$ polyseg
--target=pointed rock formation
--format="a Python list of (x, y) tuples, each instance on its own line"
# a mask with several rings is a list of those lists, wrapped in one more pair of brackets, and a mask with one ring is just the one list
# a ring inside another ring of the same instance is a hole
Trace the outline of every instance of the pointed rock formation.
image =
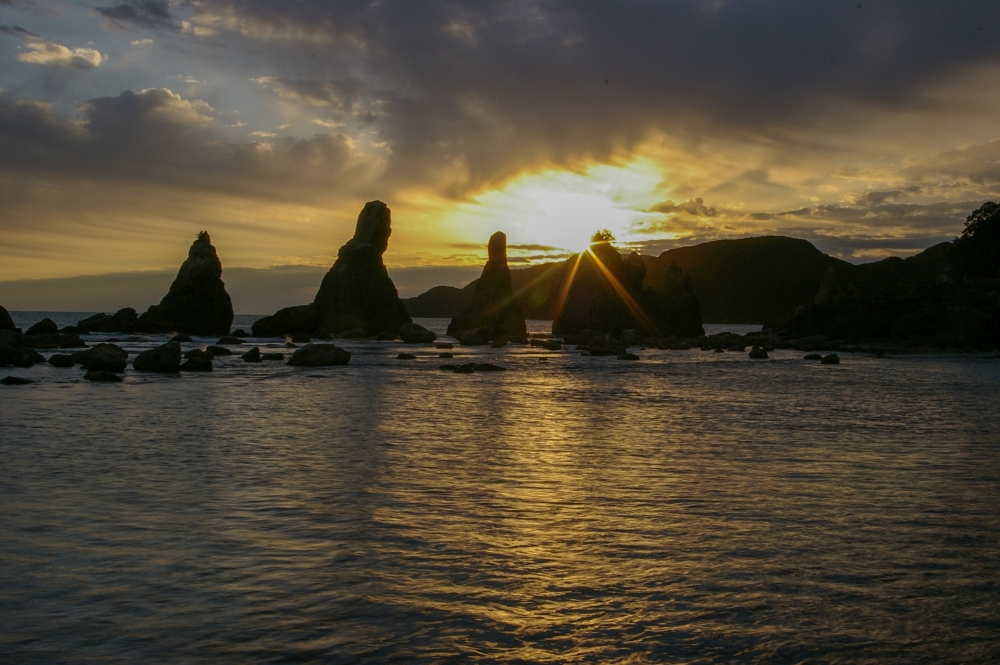
[(502, 232), (497, 232), (490, 237), (488, 248), (488, 260), (477, 283), (470, 308), (452, 319), (447, 330), (448, 334), (460, 339), (464, 333), (479, 328), (489, 328), (490, 339), (519, 338), (527, 336), (524, 314), (518, 301), (514, 296), (506, 253), (506, 235)]
[(324, 278), (313, 304), (320, 312), (320, 332), (325, 333), (337, 333), (348, 330), (362, 329), (370, 336), (385, 331), (395, 332), (411, 321), (382, 260), (382, 255), (387, 248), (391, 222), (389, 209), (382, 201), (371, 201), (365, 205), (359, 216), (354, 237), (338, 250), (338, 259)]
[(201, 335), (224, 335), (229, 334), (234, 315), (230, 297), (221, 278), (222, 264), (207, 232), (201, 232), (189, 250), (189, 254), (168, 292), (158, 305), (151, 306), (137, 321), (136, 330), (140, 332), (159, 333), (174, 332)]

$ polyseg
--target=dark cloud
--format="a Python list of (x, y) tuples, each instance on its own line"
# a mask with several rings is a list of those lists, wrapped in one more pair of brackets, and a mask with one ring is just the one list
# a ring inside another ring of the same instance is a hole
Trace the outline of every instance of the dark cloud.
[(130, 24), (140, 27), (158, 29), (169, 29), (176, 30), (180, 29), (171, 12), (170, 4), (164, 0), (132, 0), (115, 5), (97, 8), (98, 13), (105, 18), (121, 23)]
[[(969, 0), (946, 3), (887, 0), (857, 10), (856, 3), (828, 0), (803, 4), (788, 0), (766, 3), (705, 1), (607, 3), (601, 2), (479, 0), (436, 4), (307, 1), (280, 3), (257, 0), (205, 0), (196, 6), (202, 24), (237, 32), (286, 53), (290, 42), (306, 43), (307, 49), (350, 57), (378, 75), (368, 80), (357, 96), (379, 106), (376, 125), (393, 150), (390, 176), (432, 179), (436, 167), (462, 166), (466, 176), (453, 184), (453, 195), (505, 178), (528, 164), (572, 165), (577, 159), (603, 159), (632, 147), (655, 130), (692, 129), (694, 138), (707, 131), (773, 133), (776, 128), (807, 125), (837, 117), (846, 105), (902, 110), (918, 103), (927, 86), (947, 80), (965, 68), (997, 62), (1000, 41), (993, 37), (1000, 23), (1000, 5)], [(282, 79), (325, 81), (323, 76), (302, 76), (310, 62), (289, 61)]]
[(365, 168), (352, 154), (349, 139), (339, 134), (321, 134), (280, 144), (232, 143), (221, 140), (213, 128), (213, 109), (203, 101), (185, 99), (167, 89), (149, 89), (139, 92), (127, 91), (115, 96), (94, 99), (81, 105), (82, 118), (59, 118), (47, 104), (14, 100), (0, 94), (0, 170), (20, 175), (58, 176), (124, 183), (129, 182), (183, 187), (195, 191), (222, 193), (298, 203), (320, 202), (370, 180), (362, 176)]
[(705, 205), (703, 198), (699, 197), (690, 199), (681, 203), (676, 203), (672, 200), (668, 200), (658, 204), (649, 209), (649, 212), (655, 212), (667, 214), (672, 214), (685, 213), (692, 216), (709, 217), (714, 217), (717, 213), (716, 209)]

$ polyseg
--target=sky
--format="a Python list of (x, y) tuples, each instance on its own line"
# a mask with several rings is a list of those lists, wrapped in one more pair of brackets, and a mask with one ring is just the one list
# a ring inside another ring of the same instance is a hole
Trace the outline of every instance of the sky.
[(1000, 198), (1000, 3), (981, 1), (862, 0), (460, 1), (100, 0), (88, 1), (0, 0), (0, 293), (14, 281), (177, 269), (198, 231), (208, 229), (226, 267), (330, 266), (367, 200), (384, 200), (393, 212), (393, 232), (384, 261), (400, 275), (439, 275), (461, 285), (485, 259), (488, 236), (505, 230), (512, 266), (562, 259), (581, 248), (596, 229), (609, 228), (622, 248), (649, 253), (714, 239), (776, 234), (805, 238), (824, 251), (854, 263), (907, 255), (960, 234), (965, 217), (983, 202)]

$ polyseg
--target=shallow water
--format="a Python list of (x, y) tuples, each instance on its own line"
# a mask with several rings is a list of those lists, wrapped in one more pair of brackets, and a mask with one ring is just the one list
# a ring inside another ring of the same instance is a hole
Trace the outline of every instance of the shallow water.
[[(0, 388), (0, 658), (6, 662), (194, 663), (323, 662), (994, 662), (1000, 658), (1000, 441), (1000, 359), (984, 356), (877, 358), (845, 353), (839, 367), (803, 362), (799, 352), (777, 350), (768, 361), (750, 361), (745, 354), (642, 350), (639, 363), (524, 347), (455, 349), (456, 360), (484, 358), (510, 369), (502, 373), (459, 375), (438, 371), (437, 349), (417, 346), (417, 361), (395, 360), (404, 344), (347, 342), (355, 357), (343, 368), (307, 369), (221, 357), (213, 374), (165, 377), (128, 372), (124, 384), (87, 384), (79, 368), (0, 369), (39, 381), (31, 386)], [(122, 346), (136, 352), (163, 340), (140, 335)]]

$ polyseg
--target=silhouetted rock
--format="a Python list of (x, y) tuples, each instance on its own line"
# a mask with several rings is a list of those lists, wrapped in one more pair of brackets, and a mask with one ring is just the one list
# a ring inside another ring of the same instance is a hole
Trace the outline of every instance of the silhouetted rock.
[(261, 359), (264, 361), (279, 361), (284, 359), (284, 354), (275, 352), (269, 352), (261, 354)]
[(87, 344), (76, 334), (72, 333), (58, 333), (46, 333), (27, 335), (24, 336), (24, 345), (37, 349), (54, 349), (77, 348), (86, 348)]
[(767, 352), (758, 346), (754, 346), (748, 354), (751, 359), (768, 359), (769, 357)]
[(179, 370), (183, 372), (209, 372), (213, 371), (212, 359), (203, 357), (191, 357), (182, 364), (180, 365)]
[(40, 321), (39, 321), (30, 327), (26, 332), (27, 335), (43, 335), (56, 334), (59, 332), (57, 324), (48, 318), (44, 318)]
[(258, 347), (254, 347), (245, 353), (240, 357), (246, 362), (261, 362), (262, 360), (260, 352)]
[(48, 363), (56, 367), (71, 367), (75, 364), (71, 355), (69, 354), (54, 354), (48, 359)]
[(26, 338), (19, 330), (0, 329), (0, 366), (12, 366), (25, 368), (30, 367), (37, 362), (44, 362), (45, 358), (26, 344)]
[(240, 345), (244, 342), (242, 340), (236, 337), (230, 336), (223, 336), (218, 340), (217, 344), (222, 345)]
[(230, 297), (221, 278), (222, 264), (207, 232), (201, 232), (189, 251), (188, 257), (180, 269), (168, 292), (158, 305), (151, 306), (138, 320), (136, 330), (142, 332), (161, 333), (175, 331), (181, 333), (201, 335), (226, 335), (230, 330), (234, 315)]
[(102, 314), (96, 314), (78, 322), (76, 327), (78, 332), (82, 334), (89, 334), (95, 332), (121, 332), (128, 333), (135, 332), (138, 320), (137, 312), (134, 308), (127, 307), (119, 310), (113, 315)]
[(170, 341), (160, 346), (139, 353), (133, 363), (133, 369), (139, 371), (166, 373), (174, 373), (179, 372), (182, 358), (180, 342)]
[(247, 338), (251, 336), (250, 334), (242, 329), (237, 329), (231, 333), (231, 336), (237, 338)]
[(84, 351), (76, 352), (71, 355), (72, 362), (80, 364), (87, 371), (99, 371), (124, 372), (127, 364), (128, 352), (114, 344), (106, 343), (100, 343)]
[(303, 333), (298, 333), (291, 335), (291, 341), (296, 344), (307, 344), (312, 341), (309, 334)]
[(390, 209), (380, 201), (373, 201), (366, 204), (359, 216), (354, 237), (339, 250), (337, 260), (324, 278), (313, 304), (321, 311), (320, 331), (336, 333), (349, 329), (363, 328), (369, 336), (384, 331), (395, 331), (411, 321), (386, 270), (382, 259), (391, 231)]
[(186, 343), (190, 343), (194, 340), (188, 335), (186, 334), (179, 334), (169, 338), (173, 341)]
[(426, 344), (434, 342), (437, 338), (436, 334), (422, 326), (415, 323), (408, 323), (400, 327), (398, 334), (404, 343), (422, 343)]
[(396, 358), (402, 360), (413, 360), (417, 358), (417, 356), (413, 354), (405, 353), (399, 353)]
[(438, 355), (439, 358), (445, 359), (449, 359), (454, 358), (454, 354), (450, 352), (443, 352)]
[(640, 360), (639, 356), (628, 352), (624, 352), (617, 355), (617, 360)]
[(474, 365), (474, 370), (478, 372), (492, 372), (507, 371), (504, 367), (489, 363), (478, 363)]
[(5, 330), (16, 331), (17, 329), (8, 311), (0, 305), (0, 330)]
[(492, 337), (492, 332), (490, 328), (486, 327), (481, 327), (465, 331), (459, 340), (461, 345), (466, 346), (480, 346), (489, 344)]
[(817, 360), (822, 360), (822, 355), (814, 353), (810, 354), (808, 354), (803, 357), (804, 360), (808, 360), (812, 361)]
[(446, 334), (459, 338), (468, 330), (486, 327), (492, 331), (492, 337), (502, 337), (521, 336), (526, 334), (526, 329), (524, 315), (519, 303), (514, 296), (506, 252), (506, 235), (499, 231), (491, 236), (488, 247), (489, 257), (474, 292), (471, 307), (451, 320)]
[(348, 363), (353, 354), (332, 344), (309, 344), (296, 351), (288, 361), (287, 365), (298, 366), (329, 366), (344, 365)]
[(439, 342), (435, 344), (435, 348), (440, 349), (450, 349), (455, 348), (453, 344), (449, 342)]
[(7, 376), (0, 380), (0, 384), (7, 385), (25, 385), (33, 383), (33, 381), (19, 377), (11, 376)]
[(209, 360), (213, 360), (215, 356), (213, 352), (209, 350), (205, 350), (198, 348), (192, 349), (184, 353), (183, 357), (186, 359), (196, 358), (200, 358)]
[(206, 351), (216, 357), (234, 355), (233, 351), (225, 347), (216, 345), (210, 345), (206, 347)]
[(312, 304), (304, 305), (288, 307), (278, 310), (274, 315), (261, 318), (252, 324), (251, 330), (254, 337), (278, 337), (300, 333), (311, 334), (320, 329), (320, 309)]
[(830, 354), (822, 357), (821, 362), (823, 364), (840, 364), (840, 359), (838, 355), (834, 353), (835, 354)]
[(122, 382), (124, 379), (113, 371), (107, 370), (91, 370), (84, 375), (84, 379), (94, 382)]

